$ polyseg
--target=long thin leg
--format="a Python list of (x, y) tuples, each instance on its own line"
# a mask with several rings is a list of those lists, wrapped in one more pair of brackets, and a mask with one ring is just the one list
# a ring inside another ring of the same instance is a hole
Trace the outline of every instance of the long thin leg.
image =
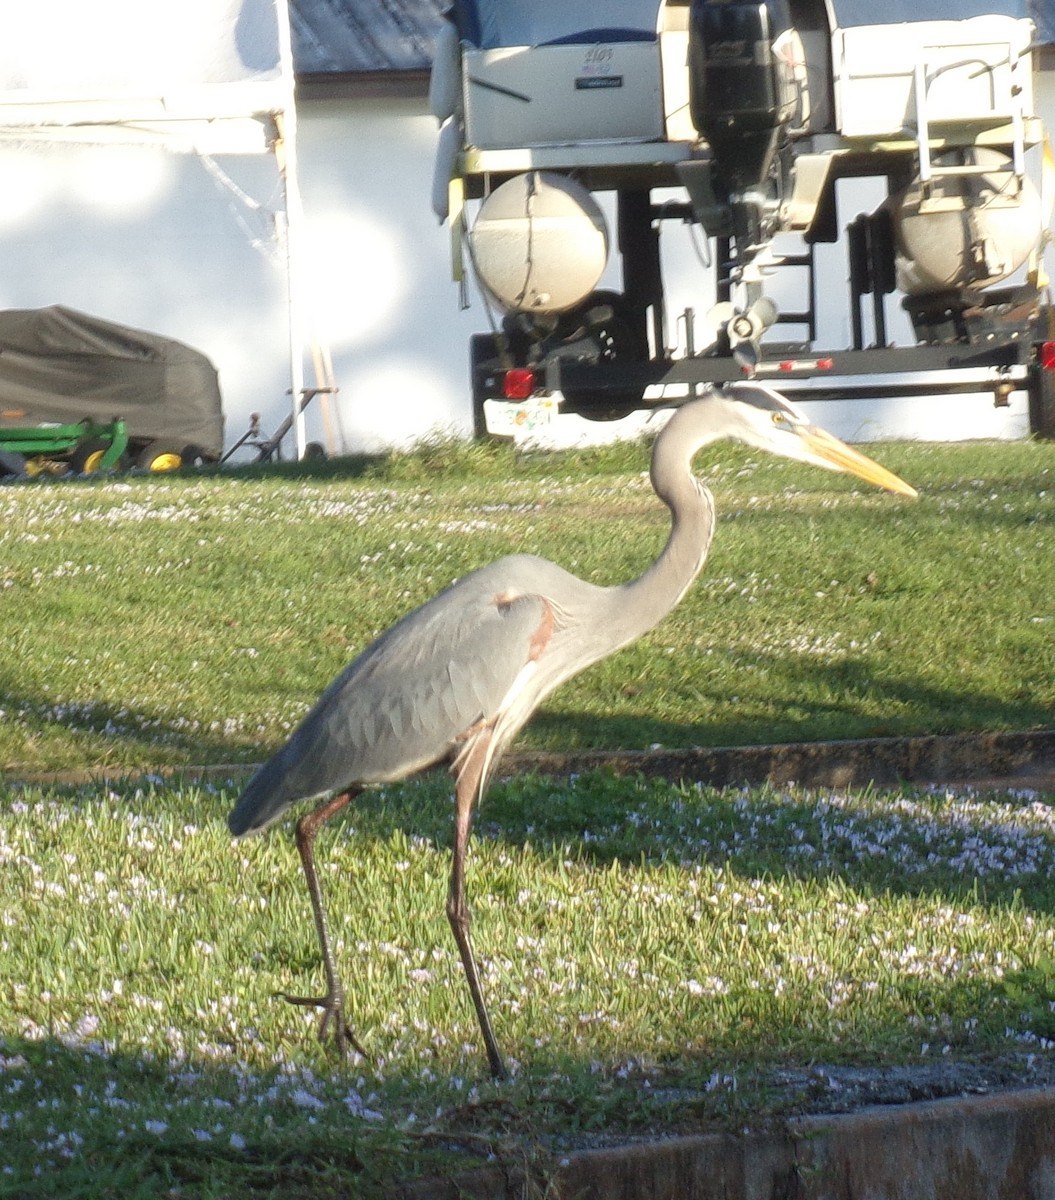
[(298, 821), (296, 828), (296, 841), (308, 888), (326, 976), (327, 992), (323, 997), (303, 997), (280, 993), (283, 999), (293, 1004), (323, 1009), (318, 1032), (319, 1040), (324, 1041), (331, 1024), (339, 1052), (343, 1055), (350, 1044), (360, 1055), (367, 1056), (344, 1016), (345, 1000), (344, 989), (336, 973), (329, 938), (320, 885), (314, 859), (314, 843), (321, 826), (350, 802), (358, 792), (349, 791), (326, 801)]
[(486, 754), (486, 738), (482, 738), (472, 750), (458, 773), (455, 789), (455, 832), (446, 911), (460, 954), (485, 1045), (492, 1077), (506, 1080), (508, 1074), (495, 1037), (485, 1003), (478, 969), (469, 934), (471, 918), (465, 896), (465, 858), (474, 807)]

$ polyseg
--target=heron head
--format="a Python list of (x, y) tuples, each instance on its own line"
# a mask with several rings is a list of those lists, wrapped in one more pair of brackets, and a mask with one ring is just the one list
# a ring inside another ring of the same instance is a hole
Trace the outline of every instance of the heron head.
[(728, 435), (749, 445), (786, 458), (853, 475), (890, 491), (912, 497), (918, 496), (915, 489), (878, 463), (812, 423), (795, 405), (774, 390), (760, 383), (731, 383), (714, 394), (727, 407)]

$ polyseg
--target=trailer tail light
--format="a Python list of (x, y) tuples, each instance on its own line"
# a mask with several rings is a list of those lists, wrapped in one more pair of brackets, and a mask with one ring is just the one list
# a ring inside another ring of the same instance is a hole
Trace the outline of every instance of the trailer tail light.
[(1055, 370), (1055, 341), (1046, 341), (1041, 344), (1039, 357), (1040, 365), (1044, 370)]
[(509, 400), (523, 400), (529, 398), (534, 392), (536, 388), (536, 372), (530, 368), (512, 368), (505, 371), (502, 381), (502, 392), (504, 397)]

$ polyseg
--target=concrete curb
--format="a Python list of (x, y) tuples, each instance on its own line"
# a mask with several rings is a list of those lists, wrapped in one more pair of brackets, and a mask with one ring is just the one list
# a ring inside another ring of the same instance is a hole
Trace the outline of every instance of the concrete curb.
[(1009, 733), (977, 733), (695, 749), (636, 752), (583, 751), (570, 754), (520, 752), (507, 755), (500, 769), (507, 774), (528, 769), (554, 775), (605, 767), (618, 774), (638, 773), (699, 782), (718, 787), (769, 782), (836, 787), (875, 785), (1007, 782), (1026, 787), (1055, 773), (1055, 730)]
[[(697, 782), (717, 787), (774, 783), (835, 787), (878, 785), (955, 783), (1031, 787), (1055, 786), (1055, 730), (920, 736), (732, 747), (639, 751), (588, 750), (568, 752), (514, 751), (503, 757), (499, 773), (510, 776), (531, 770), (544, 775), (566, 776), (594, 769), (606, 769), (618, 775), (638, 774)], [(73, 785), (156, 775), (168, 779), (237, 779), (247, 776), (256, 766), (242, 763), (133, 770), (121, 767), (49, 772), (0, 770), (0, 782)]]
[(393, 1200), (588, 1200), (1052, 1200), (1055, 1195), (1055, 1090), (1035, 1090), (980, 1097), (948, 1099), (912, 1105), (865, 1109), (849, 1115), (796, 1118), (771, 1131), (684, 1137), (571, 1155), (536, 1179), (523, 1171), (484, 1167), (448, 1180), (422, 1180), (391, 1190)]

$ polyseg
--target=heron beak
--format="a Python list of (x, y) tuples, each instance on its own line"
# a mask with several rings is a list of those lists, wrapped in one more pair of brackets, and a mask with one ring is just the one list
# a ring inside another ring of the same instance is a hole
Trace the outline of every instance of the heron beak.
[(839, 470), (852, 474), (868, 482), (893, 492), (914, 498), (918, 496), (917, 490), (881, 465), (822, 429), (811, 427), (802, 432), (803, 441), (814, 454)]

